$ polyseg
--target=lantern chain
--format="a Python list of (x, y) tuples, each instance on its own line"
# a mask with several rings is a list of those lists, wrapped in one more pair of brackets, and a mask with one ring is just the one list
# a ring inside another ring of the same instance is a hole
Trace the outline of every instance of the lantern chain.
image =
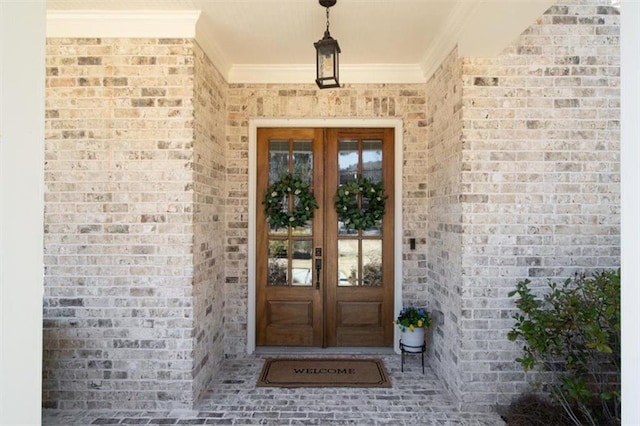
[(327, 7), (326, 10), (326, 30), (328, 34), (329, 32), (329, 12), (330, 14), (329, 9), (331, 8)]

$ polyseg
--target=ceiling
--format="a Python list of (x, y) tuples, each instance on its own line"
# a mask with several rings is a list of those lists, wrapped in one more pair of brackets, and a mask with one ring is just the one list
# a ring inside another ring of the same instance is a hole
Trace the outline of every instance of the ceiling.
[[(46, 0), (49, 36), (194, 36), (229, 82), (313, 82), (315, 70), (315, 54), (313, 43), (322, 37), (326, 23), (325, 9), (314, 0)], [(554, 0), (339, 0), (330, 10), (330, 33), (339, 42), (342, 52), (340, 58), (341, 82), (388, 82), (424, 82), (440, 64), (446, 55), (457, 45), (461, 56), (492, 56), (497, 54), (553, 4)], [(175, 30), (176, 20), (180, 21), (182, 30)]]

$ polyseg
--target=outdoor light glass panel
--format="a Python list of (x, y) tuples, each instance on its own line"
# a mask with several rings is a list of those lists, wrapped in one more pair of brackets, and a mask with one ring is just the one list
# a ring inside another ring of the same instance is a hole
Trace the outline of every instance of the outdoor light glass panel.
[(338, 72), (339, 66), (339, 57), (340, 49), (337, 41), (329, 36), (325, 32), (325, 38), (313, 44), (315, 45), (317, 56), (317, 74), (316, 83), (321, 89), (339, 87), (339, 76)]

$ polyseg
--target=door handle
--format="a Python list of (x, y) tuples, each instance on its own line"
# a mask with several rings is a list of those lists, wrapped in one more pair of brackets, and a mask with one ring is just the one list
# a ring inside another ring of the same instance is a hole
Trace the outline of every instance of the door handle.
[(322, 267), (322, 259), (315, 258), (316, 280), (316, 289), (319, 290), (320, 288), (320, 274)]

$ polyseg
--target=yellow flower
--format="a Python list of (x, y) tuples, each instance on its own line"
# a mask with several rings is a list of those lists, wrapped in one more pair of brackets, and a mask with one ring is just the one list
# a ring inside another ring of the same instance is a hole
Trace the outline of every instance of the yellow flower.
[(415, 327), (414, 326), (412, 323), (409, 327), (409, 330), (413, 332)]
[(419, 320), (418, 321), (417, 326), (420, 327), (424, 326), (423, 325), (423, 321), (421, 319)]

